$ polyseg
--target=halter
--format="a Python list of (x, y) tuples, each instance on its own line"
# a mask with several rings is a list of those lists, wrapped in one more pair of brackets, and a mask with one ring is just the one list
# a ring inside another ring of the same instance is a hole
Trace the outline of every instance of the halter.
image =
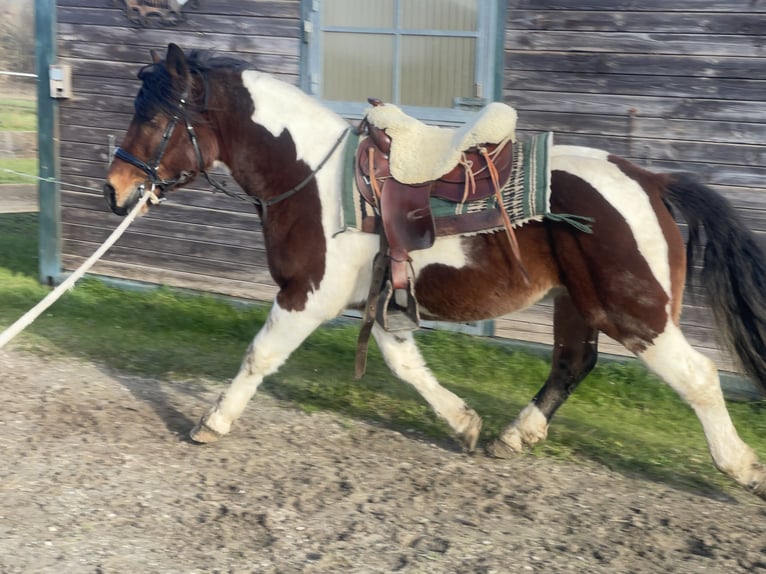
[[(188, 87), (179, 99), (178, 108), (178, 113), (174, 114), (167, 126), (154, 158), (149, 162), (142, 161), (129, 152), (119, 147), (115, 150), (114, 156), (138, 168), (148, 176), (148, 182), (152, 187), (152, 193), (155, 188), (160, 189), (160, 194), (155, 203), (166, 200), (164, 195), (169, 188), (186, 183), (190, 179), (191, 173), (183, 170), (179, 177), (174, 179), (164, 179), (159, 176), (158, 169), (167, 146), (179, 120), (183, 119), (197, 159), (199, 168), (198, 172), (202, 174), (215, 191), (219, 191), (230, 197), (244, 201), (248, 201), (261, 208), (261, 216), (262, 226), (266, 225), (268, 207), (276, 204), (290, 197), (305, 187), (309, 182), (313, 180), (345, 138), (352, 128), (348, 128), (343, 131), (328, 153), (312, 172), (298, 184), (289, 190), (269, 199), (264, 200), (253, 196), (240, 194), (227, 189), (224, 183), (214, 181), (204, 168), (204, 164), (196, 133), (185, 112), (188, 94)], [(139, 187), (139, 197), (144, 195), (146, 188), (142, 183)], [(204, 95), (207, 103), (207, 88)]]

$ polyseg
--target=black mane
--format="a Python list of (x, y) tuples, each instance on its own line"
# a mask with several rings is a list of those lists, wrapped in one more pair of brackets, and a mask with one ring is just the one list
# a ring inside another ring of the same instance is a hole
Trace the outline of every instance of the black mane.
[[(170, 116), (178, 115), (180, 111), (179, 104), (184, 92), (185, 87), (178, 88), (174, 87), (170, 75), (162, 62), (155, 64), (149, 64), (140, 70), (137, 77), (142, 81), (142, 86), (135, 99), (134, 106), (136, 117), (142, 121), (148, 121), (160, 113)], [(207, 93), (208, 74), (212, 71), (225, 70), (240, 72), (248, 68), (249, 63), (235, 57), (215, 55), (211, 52), (206, 50), (193, 50), (187, 56), (187, 61), (192, 77), (202, 78), (203, 93)], [(203, 112), (205, 96), (201, 105), (184, 107), (185, 114)]]

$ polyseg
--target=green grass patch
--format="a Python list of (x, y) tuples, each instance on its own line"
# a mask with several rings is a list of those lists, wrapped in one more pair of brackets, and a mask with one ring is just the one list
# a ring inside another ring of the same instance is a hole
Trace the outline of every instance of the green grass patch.
[(0, 98), (0, 131), (35, 131), (37, 128), (37, 105), (35, 99), (12, 98)]
[(38, 172), (38, 162), (37, 158), (0, 158), (0, 184), (36, 184), (36, 179)]
[[(166, 289), (140, 292), (115, 289), (95, 280), (85, 280), (61, 299), (13, 343), (44, 354), (59, 353), (85, 358), (127, 373), (170, 379), (202, 377), (223, 386), (236, 371), (246, 346), (266, 319), (267, 307), (259, 305), (243, 308), (210, 296), (193, 296)], [(551, 427), (548, 441), (533, 451), (533, 456), (592, 461), (624, 473), (706, 491), (739, 489), (713, 468), (699, 423), (690, 409), (637, 363), (620, 364), (603, 362), (560, 410)], [(367, 374), (361, 382), (352, 380), (357, 325), (340, 322), (329, 325), (314, 333), (275, 376), (267, 378), (262, 389), (307, 411), (326, 410), (353, 419), (373, 420), (399, 430), (410, 431), (446, 445), (450, 444), (449, 430), (410, 387), (393, 378), (372, 344)], [(492, 438), (526, 405), (548, 375), (548, 361), (487, 340), (443, 332), (420, 332), (418, 338), (425, 357), (444, 385), (466, 399), (484, 418), (483, 440)], [(8, 325), (45, 295), (48, 290), (37, 283), (36, 214), (0, 215), (0, 329)], [(744, 440), (766, 457), (766, 402), (729, 403), (731, 414)]]

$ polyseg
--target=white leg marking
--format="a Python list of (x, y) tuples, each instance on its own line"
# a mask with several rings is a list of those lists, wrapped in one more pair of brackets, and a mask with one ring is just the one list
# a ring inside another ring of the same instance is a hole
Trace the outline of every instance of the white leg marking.
[(716, 368), (713, 362), (692, 348), (686, 340), (678, 327), (669, 321), (664, 332), (655, 339), (654, 344), (638, 356), (693, 408), (701, 423), (716, 467), (742, 484), (764, 496), (766, 488), (766, 472), (752, 449), (741, 440), (731, 420), (724, 401)]
[(497, 439), (509, 447), (513, 452), (520, 453), (525, 447), (528, 448), (546, 439), (548, 430), (548, 422), (543, 414), (540, 410), (534, 403), (530, 403), (522, 410), (515, 421), (505, 429)]
[(384, 330), (375, 323), (373, 334), (388, 366), (396, 376), (413, 386), (428, 403), (437, 415), (445, 419), (469, 451), (474, 449), (481, 427), (481, 419), (460, 397), (441, 386), (427, 366), (414, 341), (412, 333), (400, 334), (395, 335)]
[[(290, 355), (322, 322), (321, 317), (306, 311), (298, 312), (285, 311), (274, 302), (267, 321), (249, 347), (239, 371), (228, 388), (219, 398), (216, 403), (204, 417), (202, 422), (218, 436), (229, 433), (232, 424), (242, 413), (265, 376), (274, 373), (287, 359)], [(199, 440), (195, 433), (196, 429), (192, 433), (194, 439)]]

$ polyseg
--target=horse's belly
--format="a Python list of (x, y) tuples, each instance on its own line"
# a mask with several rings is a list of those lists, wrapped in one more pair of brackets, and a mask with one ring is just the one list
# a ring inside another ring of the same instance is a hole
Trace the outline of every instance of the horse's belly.
[[(451, 262), (446, 256), (442, 262), (435, 257), (425, 261), (413, 253), (413, 261), (417, 271), (416, 294), (424, 317), (449, 321), (470, 321), (494, 318), (528, 307), (538, 301), (553, 288), (559, 285), (558, 267), (551, 253), (546, 230), (542, 224), (528, 224), (516, 231), (523, 263), (530, 280), (526, 282), (518, 264), (511, 253), (507, 238), (503, 232), (458, 239), (455, 248), (460, 250), (461, 262), (456, 261), (457, 255), (453, 253)], [(438, 242), (433, 248), (444, 249)]]

